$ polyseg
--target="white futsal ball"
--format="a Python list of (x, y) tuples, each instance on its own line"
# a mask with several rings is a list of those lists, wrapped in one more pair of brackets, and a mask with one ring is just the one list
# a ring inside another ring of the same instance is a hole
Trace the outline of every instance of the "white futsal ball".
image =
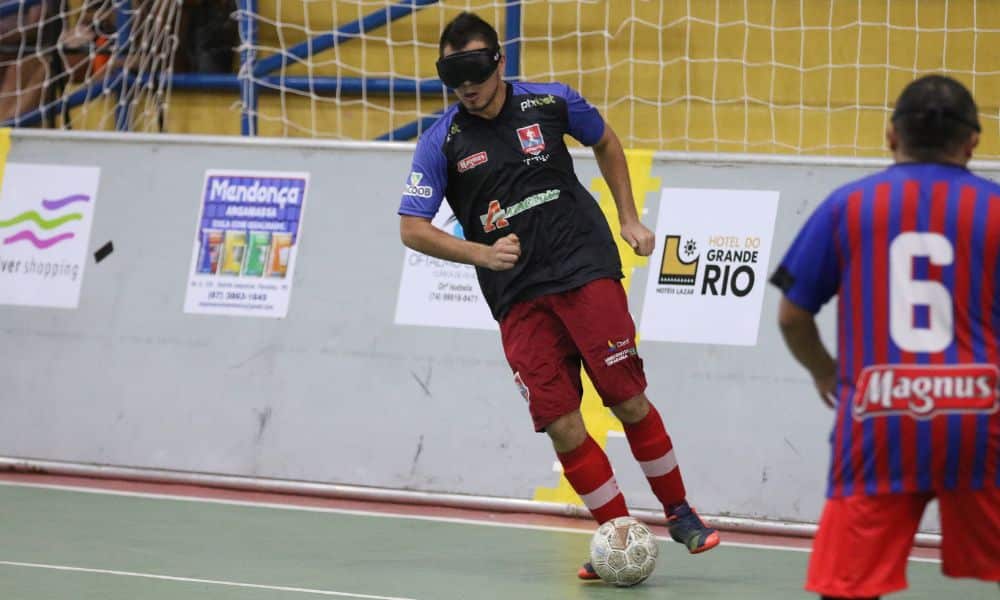
[(650, 576), (655, 567), (658, 550), (657, 540), (647, 526), (634, 518), (626, 516), (616, 518), (601, 525), (594, 534), (590, 546), (590, 559), (596, 573), (605, 581), (620, 587), (632, 586), (642, 582)]

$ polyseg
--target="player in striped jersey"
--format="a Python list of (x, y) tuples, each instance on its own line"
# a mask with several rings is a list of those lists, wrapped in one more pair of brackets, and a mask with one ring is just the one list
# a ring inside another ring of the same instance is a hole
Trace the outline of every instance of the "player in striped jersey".
[[(970, 173), (966, 167), (979, 140), (978, 110), (968, 90), (954, 79), (932, 75), (912, 82), (900, 95), (886, 135), (895, 162), (891, 167), (833, 191), (805, 224), (771, 280), (785, 292), (778, 312), (782, 333), (794, 357), (808, 369), (823, 400), (836, 410), (826, 504), (810, 561), (806, 589), (830, 598), (872, 598), (906, 588), (905, 566), (925, 505), (936, 496), (940, 506), (944, 574), (1000, 582), (1000, 419), (997, 384), (1000, 361), (1000, 185)], [(819, 338), (813, 315), (833, 296), (838, 295), (838, 360), (833, 359)]]

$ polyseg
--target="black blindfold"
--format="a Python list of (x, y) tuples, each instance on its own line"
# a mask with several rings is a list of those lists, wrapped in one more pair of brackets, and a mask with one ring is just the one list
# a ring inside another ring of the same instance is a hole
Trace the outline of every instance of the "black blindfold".
[(450, 88), (457, 88), (467, 81), (476, 84), (484, 82), (496, 71), (501, 55), (499, 49), (484, 48), (455, 53), (438, 60), (436, 66), (441, 81)]

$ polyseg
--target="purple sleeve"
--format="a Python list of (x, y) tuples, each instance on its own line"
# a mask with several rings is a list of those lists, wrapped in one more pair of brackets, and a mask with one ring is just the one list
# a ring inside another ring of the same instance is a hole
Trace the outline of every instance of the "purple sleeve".
[(772, 283), (782, 289), (786, 298), (794, 304), (814, 314), (838, 292), (840, 280), (840, 270), (836, 240), (840, 203), (831, 198), (819, 206), (800, 231), (771, 279)]
[(447, 183), (447, 166), (445, 157), (441, 149), (440, 136), (435, 134), (443, 129), (431, 129), (418, 141), (410, 172), (405, 183), (398, 214), (431, 218), (435, 216), (443, 199), (445, 187)]
[(605, 122), (596, 108), (589, 103), (575, 90), (566, 85), (561, 94), (565, 99), (567, 104), (569, 125), (569, 134), (584, 145), (591, 146), (597, 143), (603, 135), (605, 127)]

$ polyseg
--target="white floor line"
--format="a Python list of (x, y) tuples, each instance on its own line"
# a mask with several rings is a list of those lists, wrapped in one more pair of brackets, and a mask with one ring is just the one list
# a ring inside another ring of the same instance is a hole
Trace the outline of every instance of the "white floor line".
[[(579, 528), (513, 523), (496, 522), (471, 519), (361, 510), (249, 501), (154, 493), (121, 491), (110, 489), (50, 484), (43, 484), (0, 480), (0, 486), (39, 488), (73, 492), (162, 500), (215, 504), (246, 507), (324, 513), (342, 514), (355, 516), (393, 518), (467, 525), (571, 533), (591, 535), (594, 529), (589, 522), (582, 521)], [(792, 552), (810, 552), (809, 548), (737, 542), (727, 542), (723, 540), (722, 547), (770, 550)], [(939, 564), (941, 559), (933, 558), (909, 557), (912, 562)], [(673, 541), (663, 536), (657, 536), (660, 540)]]
[(202, 579), (123, 571), (45, 564), (9, 561), (0, 561), (0, 565), (61, 571), (90, 573), (178, 582), (206, 584), (233, 587), (279, 591), (370, 600), (415, 600), (410, 598), (344, 592), (296, 587), (254, 584), (221, 580)]

